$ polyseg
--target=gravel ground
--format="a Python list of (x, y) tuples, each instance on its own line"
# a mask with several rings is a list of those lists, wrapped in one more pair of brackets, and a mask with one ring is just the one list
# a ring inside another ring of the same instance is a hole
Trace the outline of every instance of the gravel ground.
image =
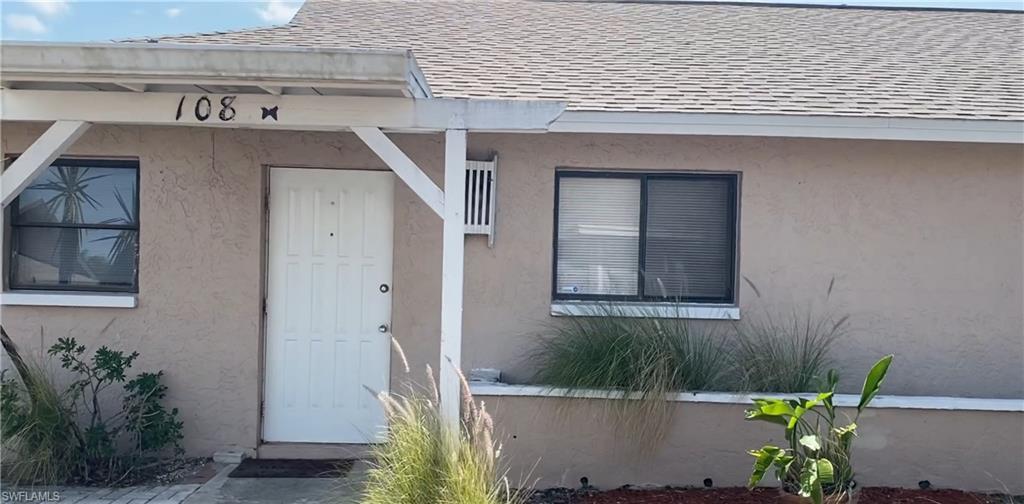
[(149, 476), (156, 485), (165, 485), (183, 483), (204, 483), (214, 476), (217, 472), (217, 468), (211, 458), (186, 458), (177, 464), (161, 468), (159, 471)]

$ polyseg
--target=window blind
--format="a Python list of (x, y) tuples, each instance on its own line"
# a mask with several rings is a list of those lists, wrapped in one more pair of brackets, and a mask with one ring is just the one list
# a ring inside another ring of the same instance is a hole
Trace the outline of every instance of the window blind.
[(569, 177), (561, 179), (559, 187), (556, 291), (565, 294), (622, 296), (638, 294), (639, 233), (641, 188), (640, 180), (635, 178)]
[(681, 299), (727, 300), (731, 297), (733, 270), (733, 221), (731, 180), (726, 178), (692, 178), (664, 179), (651, 177), (647, 181), (647, 215), (644, 280), (645, 296)]
[(556, 250), (553, 296), (558, 299), (711, 303), (734, 303), (738, 176), (729, 174), (604, 172), (560, 172), (557, 176)]

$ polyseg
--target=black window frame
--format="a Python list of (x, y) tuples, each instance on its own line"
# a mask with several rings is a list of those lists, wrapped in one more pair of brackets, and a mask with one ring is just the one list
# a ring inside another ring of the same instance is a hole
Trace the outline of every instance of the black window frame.
[[(54, 166), (68, 166), (102, 168), (129, 169), (134, 170), (135, 180), (134, 224), (98, 224), (86, 223), (76, 224), (31, 222), (27, 223), (19, 222), (20, 195), (13, 200), (9, 206), (10, 244), (6, 253), (9, 260), (9, 266), (7, 278), (7, 289), (14, 291), (90, 292), (137, 294), (139, 290), (139, 276), (141, 225), (141, 203), (140, 164), (138, 160), (100, 158), (102, 159), (82, 158), (57, 158), (47, 169)], [(130, 288), (114, 285), (65, 286), (55, 285), (42, 286), (29, 284), (18, 284), (15, 279), (17, 268), (17, 257), (19, 234), (14, 231), (18, 227), (39, 228), (64, 228), (110, 230), (133, 230), (136, 234), (135, 264), (133, 284)], [(11, 162), (17, 158), (12, 156)]]
[[(737, 296), (739, 273), (739, 233), (741, 172), (707, 172), (697, 171), (685, 172), (602, 170), (587, 170), (558, 168), (555, 173), (553, 242), (551, 288), (551, 293), (553, 301), (584, 301), (695, 304), (709, 304), (735, 306), (738, 302)], [(647, 232), (648, 184), (651, 180), (675, 180), (679, 179), (702, 180), (729, 180), (729, 198), (731, 249), (730, 265), (731, 281), (727, 288), (727, 294), (724, 298), (648, 296), (644, 293)], [(611, 178), (640, 180), (640, 199), (637, 289), (637, 295), (616, 295), (563, 293), (558, 291), (558, 260), (560, 192), (562, 178)]]

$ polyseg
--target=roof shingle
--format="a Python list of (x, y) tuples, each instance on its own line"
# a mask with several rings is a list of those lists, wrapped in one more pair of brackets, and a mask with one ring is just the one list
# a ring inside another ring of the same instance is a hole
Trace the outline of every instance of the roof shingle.
[(1004, 12), (789, 7), (721, 4), (499, 0), (452, 1), (448, 0), (309, 0), (290, 23), (277, 27), (232, 32), (166, 37), (166, 42), (412, 49), (436, 96), (450, 97), (563, 99), (569, 101), (569, 110), (780, 114), (1006, 120), (1024, 120), (1024, 15)]

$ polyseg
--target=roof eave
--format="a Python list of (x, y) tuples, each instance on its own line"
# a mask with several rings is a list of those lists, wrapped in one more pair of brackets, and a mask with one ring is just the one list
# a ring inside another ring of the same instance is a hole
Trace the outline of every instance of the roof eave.
[(309, 48), (239, 45), (161, 44), (145, 43), (90, 43), (84, 44), (5, 42), (0, 48), (0, 70), (5, 88), (41, 89), (72, 89), (193, 91), (211, 86), (276, 90), (275, 94), (326, 94), (379, 96), (432, 97), (430, 89), (411, 52), (406, 50), (377, 50), (342, 48)]
[(1024, 120), (943, 119), (917, 118), (808, 115), (788, 114), (628, 112), (565, 111), (549, 128), (549, 132), (637, 134), (748, 136), (847, 139), (931, 141), (1024, 144)]

